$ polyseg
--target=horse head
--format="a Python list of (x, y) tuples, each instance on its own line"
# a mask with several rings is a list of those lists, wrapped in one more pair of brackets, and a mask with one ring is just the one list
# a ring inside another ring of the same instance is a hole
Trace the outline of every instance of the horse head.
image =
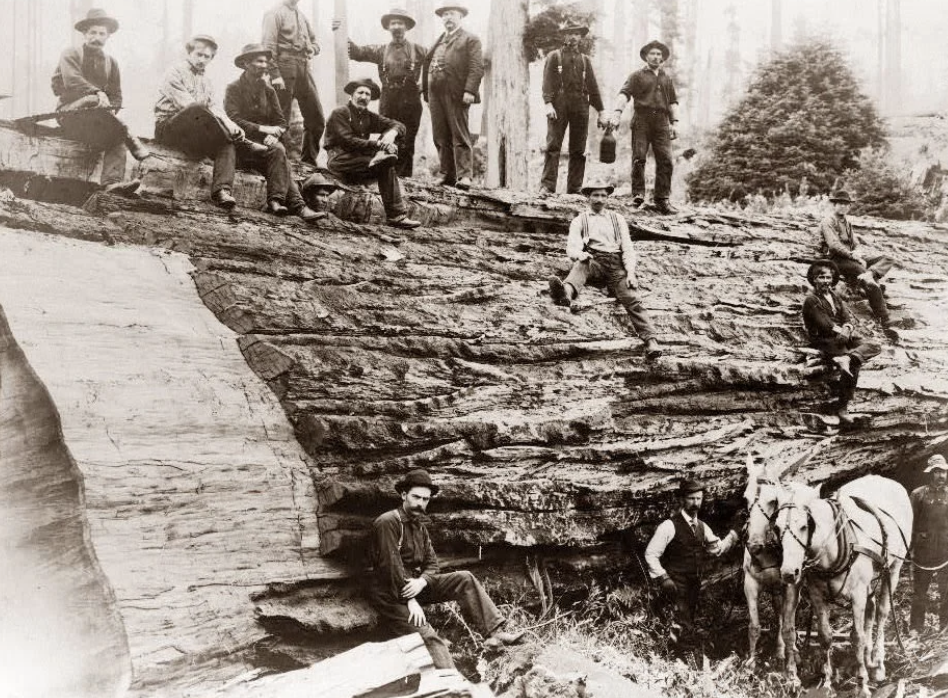
[(765, 468), (755, 463), (752, 457), (748, 454), (747, 461), (748, 482), (744, 492), (744, 496), (748, 512), (747, 535), (747, 547), (752, 555), (758, 555), (768, 545), (776, 543), (773, 521), (777, 509), (780, 484), (768, 475)]
[(815, 526), (815, 522), (810, 510), (810, 504), (820, 496), (819, 489), (801, 484), (789, 486), (779, 493), (774, 524), (780, 543), (782, 553), (781, 576), (785, 583), (799, 583), (808, 556), (810, 552)]

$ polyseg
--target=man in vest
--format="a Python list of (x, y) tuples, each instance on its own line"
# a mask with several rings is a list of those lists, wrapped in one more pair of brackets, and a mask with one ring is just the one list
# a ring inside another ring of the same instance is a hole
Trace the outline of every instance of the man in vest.
[(717, 557), (731, 549), (738, 541), (738, 534), (731, 529), (723, 540), (719, 539), (707, 525), (698, 519), (698, 514), (703, 502), (704, 488), (701, 483), (689, 476), (680, 482), (679, 489), (681, 508), (670, 518), (662, 522), (657, 528), (646, 548), (645, 557), (651, 579), (660, 585), (662, 599), (674, 607), (674, 619), (671, 631), (672, 642), (687, 644), (693, 637), (695, 616), (697, 611), (705, 563), (709, 557)]
[(924, 630), (929, 588), (937, 574), (939, 598), (938, 610), (941, 631), (948, 627), (948, 463), (943, 455), (937, 454), (929, 458), (925, 472), (930, 474), (930, 484), (917, 488), (911, 495), (914, 517), (912, 549), (913, 553), (914, 596), (912, 601), (910, 627), (915, 634)]
[(580, 39), (588, 34), (588, 27), (571, 23), (560, 30), (563, 40), (563, 47), (548, 54), (544, 66), (542, 90), (547, 119), (547, 135), (544, 166), (540, 186), (540, 194), (556, 193), (560, 153), (565, 132), (569, 128), (567, 190), (568, 195), (579, 193), (584, 179), (589, 116), (589, 106), (593, 107), (601, 117), (603, 104), (590, 58), (579, 51)]
[[(392, 41), (387, 44), (360, 46), (348, 41), (349, 56), (353, 61), (377, 64), (381, 85), (380, 114), (404, 124), (406, 131), (398, 156), (397, 174), (401, 177), (412, 177), (415, 143), (423, 110), (419, 85), (422, 69), (427, 52), (424, 46), (410, 42), (406, 38), (406, 33), (415, 27), (416, 22), (404, 9), (393, 9), (381, 18), (382, 27), (391, 33)], [(334, 20), (333, 29), (338, 28), (339, 22)]]
[(428, 623), (423, 605), (453, 600), (458, 602), (464, 619), (476, 628), (492, 646), (516, 643), (523, 634), (502, 630), (506, 621), (474, 575), (466, 571), (440, 573), (438, 561), (427, 528), (430, 519), (425, 515), (429, 502), (439, 491), (427, 472), (419, 469), (408, 473), (394, 485), (402, 500), (399, 507), (380, 516), (374, 521), (371, 542), (372, 573), (369, 590), (370, 600), (380, 616), (381, 626), (394, 637), (416, 633), (421, 635), (437, 669), (454, 669), (454, 662), (444, 641)]
[(638, 284), (635, 272), (636, 256), (630, 237), (627, 221), (620, 214), (605, 210), (605, 203), (614, 190), (614, 186), (595, 180), (581, 189), (582, 194), (588, 197), (589, 209), (575, 217), (570, 225), (566, 248), (567, 256), (573, 266), (564, 282), (554, 275), (549, 278), (550, 295), (556, 304), (568, 307), (579, 295), (586, 284), (609, 287), (625, 309), (639, 337), (645, 342), (645, 357), (651, 361), (661, 355), (649, 316), (635, 292)]

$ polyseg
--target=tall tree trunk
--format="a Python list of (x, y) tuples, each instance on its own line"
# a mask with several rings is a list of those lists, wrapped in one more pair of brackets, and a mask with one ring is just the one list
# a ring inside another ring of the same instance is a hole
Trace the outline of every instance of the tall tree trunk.
[(189, 40), (194, 34), (194, 8), (195, 0), (183, 0), (182, 17), (182, 33), (185, 41)]
[[(586, 0), (586, 8), (593, 13), (593, 23), (590, 28), (592, 33), (598, 38), (591, 59), (596, 77), (600, 81), (600, 90), (603, 96), (604, 104), (608, 104), (613, 94), (610, 89), (610, 80), (611, 72), (608, 68), (606, 56), (606, 49), (603, 44), (605, 25), (603, 0)], [(599, 139), (597, 119), (590, 118), (587, 135), (587, 151), (594, 148)]]
[(334, 18), (341, 22), (339, 29), (333, 32), (334, 46), (335, 72), (336, 104), (342, 105), (346, 103), (346, 97), (344, 89), (349, 80), (349, 64), (347, 44), (347, 38), (349, 34), (349, 29), (347, 13), (347, 0), (334, 0)]
[(659, 0), (660, 22), (660, 40), (670, 47), (671, 54), (666, 64), (667, 69), (674, 70), (679, 58), (679, 47), (680, 29), (678, 0)]
[(775, 52), (779, 51), (782, 47), (782, 0), (771, 0), (771, 50)]
[(523, 48), (523, 35), (528, 16), (529, 0), (492, 0), (488, 31), (489, 61), (485, 92), (489, 95), (487, 108), (487, 186), (507, 188), (524, 191), (529, 187), (528, 161), (529, 149), (525, 147), (528, 142), (529, 106), (529, 71)]
[(737, 10), (732, 2), (724, 12), (728, 18), (727, 33), (727, 46), (725, 54), (725, 79), (724, 96), (726, 101), (733, 99), (737, 92), (739, 86), (741, 69), (740, 56), (740, 28), (737, 18)]
[(628, 31), (627, 6), (630, 0), (615, 0), (615, 7), (612, 45), (613, 53), (613, 62), (612, 69), (608, 74), (596, 76), (599, 81), (601, 90), (604, 95), (611, 94), (612, 88), (617, 86), (611, 84), (620, 78), (618, 74), (623, 74), (628, 66), (628, 39), (629, 35)]
[(886, 29), (886, 40), (885, 44), (886, 58), (886, 94), (885, 111), (889, 114), (897, 113), (901, 106), (901, 15), (900, 8), (901, 0), (887, 0)]
[[(435, 39), (435, 27), (432, 0), (409, 0), (407, 9), (409, 13), (416, 21), (416, 25), (409, 36), (411, 41), (422, 45), (429, 50)], [(416, 140), (416, 155), (424, 158), (426, 164), (430, 162), (429, 158), (436, 154), (431, 133), (431, 121), (427, 104), (423, 103), (423, 112)]]
[(679, 82), (682, 86), (684, 94), (684, 112), (678, 110), (684, 119), (683, 129), (690, 130), (695, 127), (696, 111), (698, 96), (698, 90), (696, 85), (698, 64), (697, 47), (698, 0), (686, 0), (685, 7), (685, 19), (683, 43), (679, 66), (684, 68), (683, 74), (679, 69)]
[(637, 66), (639, 62), (638, 55), (639, 50), (650, 40), (650, 27), (649, 22), (650, 4), (650, 0), (633, 0), (633, 11), (631, 20), (632, 28), (631, 47), (633, 55), (632, 60), (633, 65), (628, 66), (627, 72), (631, 72), (631, 69)]
[(171, 44), (170, 23), (170, 15), (169, 0), (163, 0), (162, 25), (162, 39), (160, 49), (160, 71), (164, 71), (170, 61), (170, 48)]
[(878, 0), (877, 7), (877, 77), (876, 81), (877, 91), (877, 99), (880, 111), (884, 108), (886, 97), (885, 58), (885, 22), (886, 0)]

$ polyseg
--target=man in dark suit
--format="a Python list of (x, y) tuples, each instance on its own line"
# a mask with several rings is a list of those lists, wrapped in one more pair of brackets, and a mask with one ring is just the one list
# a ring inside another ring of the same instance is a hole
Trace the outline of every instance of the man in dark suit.
[(473, 143), (468, 124), (470, 105), (480, 102), (478, 91), (484, 71), (481, 43), (477, 37), (463, 29), (461, 25), (468, 12), (465, 6), (445, 3), (435, 11), (442, 20), (445, 30), (428, 53), (423, 70), (423, 94), (430, 108), (434, 141), (439, 153), (442, 184), (466, 190), (471, 188), (473, 174)]
[(914, 595), (912, 600), (910, 628), (913, 633), (924, 632), (929, 588), (937, 576), (939, 596), (938, 612), (941, 631), (948, 627), (948, 463), (943, 455), (935, 454), (929, 458), (924, 472), (930, 474), (931, 482), (914, 490), (911, 497), (914, 515), (914, 523), (912, 549), (913, 556)]

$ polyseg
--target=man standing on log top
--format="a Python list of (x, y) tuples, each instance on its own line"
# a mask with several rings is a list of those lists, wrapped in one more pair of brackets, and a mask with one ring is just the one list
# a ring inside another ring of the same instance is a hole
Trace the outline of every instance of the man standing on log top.
[(863, 257), (856, 252), (857, 243), (851, 223), (847, 217), (853, 202), (848, 192), (841, 190), (833, 193), (829, 198), (835, 210), (820, 223), (820, 231), (822, 242), (821, 252), (835, 263), (840, 274), (850, 282), (862, 288), (867, 296), (874, 316), (884, 328), (888, 328), (890, 323), (889, 313), (880, 282), (890, 270), (895, 261), (886, 256)]
[(586, 151), (590, 105), (599, 113), (600, 122), (604, 107), (590, 58), (579, 51), (579, 40), (588, 34), (588, 27), (580, 24), (569, 24), (560, 30), (563, 40), (563, 47), (548, 54), (544, 66), (542, 93), (547, 117), (547, 134), (544, 165), (540, 186), (541, 195), (556, 193), (560, 152), (565, 132), (569, 128), (567, 190), (568, 195), (579, 193), (585, 177)]
[(62, 53), (51, 83), (52, 91), (58, 98), (57, 111), (61, 113), (59, 120), (64, 136), (104, 150), (101, 181), (106, 191), (126, 195), (135, 193), (140, 185), (140, 179), (125, 181), (126, 147), (136, 160), (142, 161), (151, 154), (140, 140), (130, 134), (127, 125), (116, 115), (122, 104), (121, 77), (117, 60), (103, 52), (104, 45), (120, 25), (102, 9), (90, 9), (86, 17), (75, 24), (75, 29), (83, 34), (83, 45), (79, 48), (68, 48)]
[(839, 368), (840, 374), (836, 412), (842, 421), (852, 421), (847, 406), (855, 393), (860, 368), (866, 361), (879, 354), (881, 349), (878, 345), (866, 341), (855, 332), (851, 310), (834, 290), (839, 280), (839, 271), (833, 262), (824, 260), (813, 263), (807, 271), (807, 278), (813, 289), (806, 297), (803, 304), (803, 320), (812, 347), (819, 350)]
[(931, 484), (915, 489), (911, 496), (914, 515), (914, 525), (912, 547), (913, 556), (914, 594), (912, 602), (910, 628), (913, 633), (924, 631), (926, 610), (928, 606), (928, 589), (937, 574), (940, 600), (938, 606), (940, 628), (943, 632), (948, 625), (948, 463), (943, 455), (937, 454), (929, 458), (925, 472), (931, 475)]
[(655, 161), (654, 203), (659, 213), (668, 214), (677, 212), (669, 204), (673, 166), (671, 141), (677, 138), (676, 128), (678, 99), (671, 76), (663, 70), (662, 66), (670, 57), (670, 49), (662, 42), (652, 41), (640, 49), (640, 56), (646, 63), (645, 67), (630, 74), (620, 90), (610, 122), (613, 129), (618, 128), (621, 116), (628, 102), (632, 99), (634, 112), (631, 124), (632, 150), (632, 166), (631, 179), (633, 204), (638, 207), (644, 203), (645, 191), (645, 166), (650, 145)]
[[(348, 104), (337, 108), (331, 113), (327, 128), (326, 147), (328, 155), (328, 170), (336, 177), (352, 182), (357, 182), (374, 179), (378, 186), (389, 225), (400, 228), (411, 229), (420, 226), (420, 222), (409, 218), (395, 169), (399, 148), (395, 141), (404, 137), (406, 128), (399, 122), (368, 110), (370, 102), (380, 97), (380, 87), (371, 79), (349, 81), (343, 90), (351, 96)], [(380, 134), (378, 138), (372, 139), (373, 134)]]
[(250, 154), (264, 155), (268, 148), (247, 139), (243, 130), (221, 110), (213, 106), (214, 98), (213, 87), (205, 75), (205, 68), (216, 55), (218, 46), (212, 36), (196, 35), (186, 43), (187, 58), (167, 70), (159, 90), (159, 98), (155, 106), (155, 141), (182, 150), (190, 156), (199, 158), (210, 157), (214, 159), (214, 166), (211, 193), (212, 202), (229, 211), (237, 204), (231, 192), (235, 173), (237, 146)]
[(665, 604), (674, 607), (674, 618), (671, 629), (671, 640), (684, 650), (694, 641), (694, 625), (705, 564), (708, 558), (720, 556), (732, 548), (738, 541), (738, 534), (731, 529), (722, 541), (715, 535), (708, 525), (697, 518), (703, 502), (704, 486), (693, 478), (687, 477), (679, 483), (680, 510), (659, 525), (646, 548), (645, 557), (651, 579), (660, 585), (660, 595)]
[(442, 185), (467, 190), (471, 188), (473, 173), (473, 142), (469, 127), (469, 106), (479, 102), (479, 87), (484, 71), (481, 42), (477, 37), (463, 29), (461, 25), (468, 12), (466, 7), (454, 4), (444, 4), (434, 12), (442, 19), (445, 31), (437, 40), (425, 59), (422, 82), (422, 90), (425, 101), (429, 104), (434, 142), (439, 154)]
[(320, 53), (320, 48), (309, 20), (299, 9), (299, 0), (282, 0), (278, 5), (264, 15), (262, 45), (270, 51), (271, 59), (269, 68), (272, 87), (276, 89), (281, 110), (288, 123), (293, 99), (297, 100), (304, 123), (304, 135), (301, 160), (315, 166), (325, 126), (325, 118), (315, 82), (310, 71), (309, 60)]
[(277, 216), (285, 216), (290, 213), (300, 217), (304, 222), (313, 223), (327, 214), (314, 211), (307, 206), (293, 177), (281, 139), (287, 128), (287, 123), (281, 110), (275, 90), (265, 80), (271, 56), (270, 50), (259, 44), (247, 44), (233, 62), (244, 71), (240, 78), (227, 86), (224, 103), (226, 115), (240, 127), (249, 139), (267, 146), (264, 153), (242, 151), (238, 153), (239, 164), (253, 169), (265, 175), (267, 186), (267, 212)]
[(401, 506), (378, 517), (373, 524), (371, 554), (374, 568), (370, 585), (370, 598), (380, 617), (381, 625), (395, 637), (418, 632), (422, 637), (437, 668), (454, 668), (454, 663), (444, 641), (428, 623), (422, 605), (453, 600), (458, 602), (465, 620), (476, 627), (493, 646), (516, 643), (523, 634), (503, 631), (505, 620), (474, 575), (466, 571), (439, 573), (439, 565), (427, 528), (428, 519), (425, 513), (431, 499), (439, 490), (425, 470), (415, 470), (408, 473), (394, 486), (402, 500)]
[(635, 272), (636, 256), (629, 234), (628, 224), (623, 216), (604, 208), (608, 197), (615, 190), (611, 184), (595, 181), (582, 188), (581, 193), (588, 197), (589, 209), (575, 217), (570, 225), (566, 248), (567, 256), (573, 265), (564, 282), (556, 276), (549, 277), (550, 294), (556, 304), (569, 307), (587, 283), (610, 288), (619, 302), (625, 309), (639, 337), (644, 341), (646, 359), (653, 360), (661, 355), (649, 316), (634, 290), (638, 285)]
[[(384, 45), (358, 46), (350, 40), (348, 44), (349, 57), (354, 61), (377, 64), (381, 85), (380, 114), (403, 124), (407, 132), (399, 149), (397, 173), (401, 177), (412, 177), (416, 139), (423, 110), (419, 85), (422, 70), (427, 52), (424, 46), (406, 40), (406, 33), (415, 27), (416, 21), (403, 9), (392, 9), (381, 17), (381, 26), (392, 34), (392, 41)], [(336, 20), (332, 23), (335, 31), (340, 22)]]

